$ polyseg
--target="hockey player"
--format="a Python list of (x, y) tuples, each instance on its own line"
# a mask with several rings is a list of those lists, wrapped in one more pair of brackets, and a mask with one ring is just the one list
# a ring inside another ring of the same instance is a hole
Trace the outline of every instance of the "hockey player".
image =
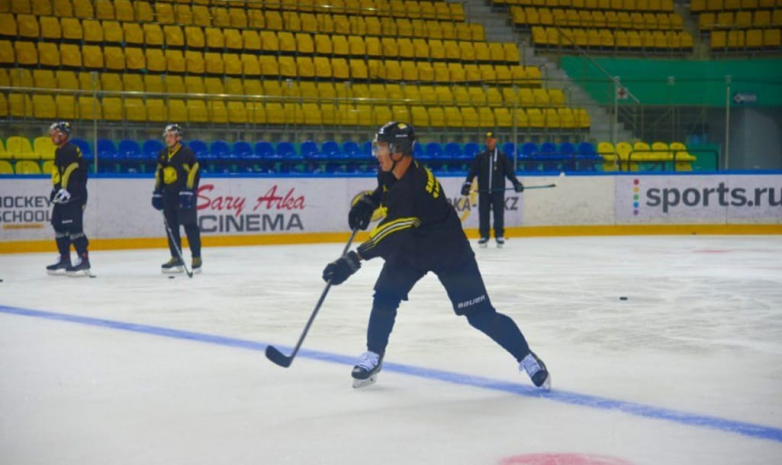
[(494, 229), (497, 246), (501, 247), (505, 244), (504, 235), (505, 177), (513, 183), (515, 192), (522, 192), (524, 188), (521, 182), (516, 178), (512, 164), (505, 154), (496, 147), (497, 139), (492, 131), (485, 133), (486, 150), (478, 154), (473, 161), (468, 175), (462, 187), (461, 194), (465, 196), (469, 195), (473, 178), (477, 175), (479, 187), (479, 226), (480, 238), (478, 242), (481, 247), (488, 247), (490, 228), (489, 214), (492, 209), (494, 216)]
[(444, 286), (456, 314), (466, 316), (469, 324), (487, 335), (514, 356), (537, 388), (550, 389), (550, 376), (545, 365), (530, 349), (523, 335), (513, 320), (495, 310), (490, 301), (473, 253), (455, 209), (449, 204), (440, 184), (430, 171), (413, 159), (414, 130), (404, 123), (390, 122), (380, 128), (375, 140), (374, 154), (379, 164), (378, 186), (372, 194), (366, 194), (349, 211), (350, 228), (366, 229), (375, 209), (381, 205), (387, 207), (387, 216), (371, 233), (369, 239), (353, 251), (326, 266), (323, 272), (323, 279), (338, 286), (361, 267), (361, 261), (381, 257), (386, 261), (374, 288), (375, 293), (367, 331), (367, 351), (361, 355), (352, 372), (355, 387), (363, 387), (374, 383), (381, 368), (400, 302), (407, 299), (416, 282), (429, 272), (433, 272)]
[[(49, 129), (49, 134), (53, 143), (56, 147), (52, 177), (53, 188), (49, 199), (54, 204), (51, 223), (55, 231), (55, 238), (59, 254), (58, 262), (47, 266), (47, 273), (52, 275), (89, 276), (90, 264), (88, 253), (89, 242), (83, 230), (83, 217), (87, 202), (87, 163), (79, 149), (69, 142), (71, 127), (69, 122), (60, 121), (52, 124)], [(75, 264), (71, 264), (70, 251), (71, 243), (75, 248), (79, 259)]]
[(180, 224), (184, 227), (188, 239), (192, 257), (192, 273), (200, 273), (202, 269), (200, 230), (197, 223), (196, 193), (200, 179), (200, 171), (199, 164), (193, 151), (182, 144), (183, 130), (178, 124), (168, 124), (163, 133), (167, 147), (162, 149), (158, 156), (154, 190), (152, 198), (152, 206), (163, 213), (172, 235), (167, 234), (171, 257), (161, 268), (162, 273), (182, 273), (184, 264), (177, 251), (181, 251)]

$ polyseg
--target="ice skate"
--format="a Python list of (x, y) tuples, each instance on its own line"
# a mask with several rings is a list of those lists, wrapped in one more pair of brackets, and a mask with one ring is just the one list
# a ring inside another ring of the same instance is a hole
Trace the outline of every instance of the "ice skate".
[(542, 360), (536, 356), (532, 351), (520, 362), (520, 371), (523, 370), (529, 375), (534, 385), (539, 388), (548, 391), (551, 387), (551, 376)]
[(497, 247), (499, 248), (503, 248), (505, 241), (504, 237), (497, 237), (496, 239)]
[(202, 259), (199, 257), (192, 259), (191, 267), (193, 275), (194, 274), (200, 274), (202, 270)]
[(375, 383), (377, 379), (377, 374), (382, 370), (382, 356), (370, 351), (369, 351), (362, 354), (352, 371), (353, 383), (353, 388), (361, 388), (369, 386)]
[(79, 257), (79, 261), (71, 266), (67, 267), (65, 271), (69, 277), (89, 277), (91, 273), (90, 269), (91, 267), (89, 259), (86, 253), (81, 257)]
[(71, 266), (71, 262), (70, 255), (62, 255), (58, 257), (58, 261), (55, 263), (46, 267), (47, 272), (49, 275), (60, 276), (64, 276), (66, 273), (66, 269)]
[(179, 258), (172, 257), (169, 261), (161, 265), (161, 272), (165, 274), (171, 274), (182, 273), (184, 269), (184, 264)]
[(481, 237), (483, 238), (479, 239), (478, 244), (481, 248), (487, 248), (488, 246), (489, 238), (487, 237)]

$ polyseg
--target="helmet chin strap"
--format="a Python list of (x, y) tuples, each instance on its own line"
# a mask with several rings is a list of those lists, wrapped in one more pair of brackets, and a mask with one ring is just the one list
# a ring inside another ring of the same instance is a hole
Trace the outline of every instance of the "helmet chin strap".
[(399, 160), (395, 160), (394, 158), (394, 154), (393, 151), (390, 155), (390, 159), (392, 160), (392, 166), (390, 172), (393, 173), (396, 166), (398, 162), (402, 161), (403, 157), (404, 159), (404, 154)]

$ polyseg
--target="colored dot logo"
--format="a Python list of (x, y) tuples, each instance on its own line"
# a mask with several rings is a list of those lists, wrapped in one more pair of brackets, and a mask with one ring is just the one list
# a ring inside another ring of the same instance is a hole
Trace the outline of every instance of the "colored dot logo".
[(640, 189), (639, 186), (640, 182), (639, 179), (634, 179), (633, 198), (633, 212), (636, 217), (639, 213), (639, 193)]

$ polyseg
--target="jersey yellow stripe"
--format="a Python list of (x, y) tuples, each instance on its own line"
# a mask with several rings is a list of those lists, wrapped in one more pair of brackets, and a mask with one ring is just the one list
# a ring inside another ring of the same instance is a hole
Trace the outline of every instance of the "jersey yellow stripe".
[(74, 162), (69, 165), (64, 172), (62, 176), (61, 182), (61, 186), (63, 189), (67, 189), (70, 175), (73, 174), (71, 173), (77, 169), (78, 169), (78, 163)]

